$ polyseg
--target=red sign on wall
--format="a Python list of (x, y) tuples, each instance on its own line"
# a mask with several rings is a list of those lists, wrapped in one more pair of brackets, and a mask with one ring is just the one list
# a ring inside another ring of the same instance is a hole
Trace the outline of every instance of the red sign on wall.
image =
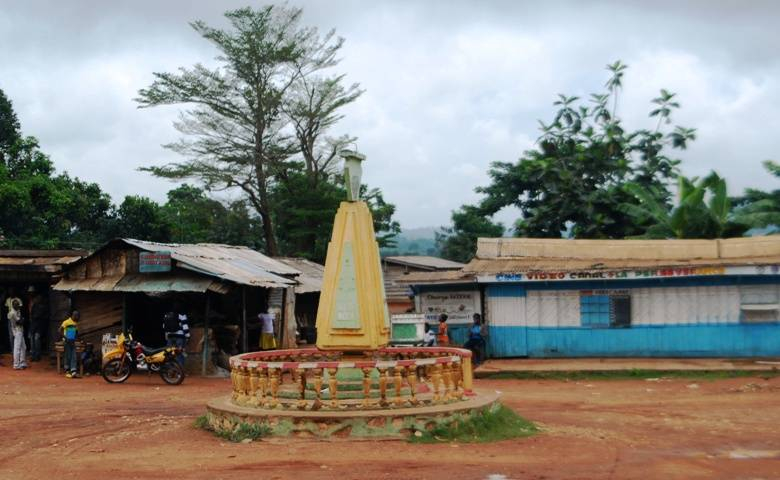
[(157, 252), (140, 252), (139, 257), (139, 272), (143, 273), (158, 272), (167, 272), (171, 271), (171, 255), (169, 251), (161, 251)]

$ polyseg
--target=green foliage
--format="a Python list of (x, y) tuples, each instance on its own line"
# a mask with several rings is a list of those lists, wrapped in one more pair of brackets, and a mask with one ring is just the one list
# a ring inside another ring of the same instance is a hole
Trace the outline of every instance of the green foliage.
[[(331, 178), (340, 149), (355, 139), (348, 136), (333, 138), (326, 134), (342, 117), (340, 110), (362, 94), (357, 83), (345, 88), (343, 75), (323, 76), (321, 72), (338, 64), (337, 54), (344, 43), (332, 30), (321, 37), (316, 28), (300, 26), (302, 9), (283, 6), (267, 6), (259, 9), (249, 7), (225, 12), (230, 29), (217, 29), (198, 21), (191, 23), (194, 30), (218, 49), (219, 68), (209, 69), (199, 64), (189, 68), (180, 68), (177, 73), (154, 73), (155, 80), (148, 88), (140, 90), (136, 101), (143, 107), (177, 104), (189, 105), (175, 126), (184, 136), (179, 142), (165, 146), (187, 157), (183, 162), (141, 169), (165, 178), (198, 180), (208, 191), (238, 190), (260, 219), (263, 232), (263, 246), (270, 255), (289, 254), (320, 258), (323, 254), (322, 221), (332, 209), (334, 185)], [(379, 194), (373, 207), (382, 215), (392, 214), (393, 206), (385, 203)], [(294, 205), (288, 194), (300, 195), (300, 205)]]
[(208, 416), (205, 414), (197, 417), (196, 418), (193, 425), (197, 428), (200, 429), (208, 430), (210, 427), (208, 419)]
[(530, 436), (538, 432), (537, 428), (534, 424), (518, 415), (511, 408), (498, 404), (488, 409), (485, 409), (462, 420), (457, 420), (447, 425), (437, 426), (431, 430), (421, 432), (421, 436), (413, 435), (408, 439), (413, 443), (433, 443), (448, 442), (481, 443), (491, 442)]
[(628, 183), (625, 188), (638, 200), (639, 204), (624, 203), (623, 209), (640, 224), (649, 224), (645, 232), (637, 237), (658, 239), (673, 238), (683, 239), (704, 238), (718, 238), (740, 236), (750, 227), (735, 220), (731, 210), (731, 203), (727, 195), (727, 186), (725, 180), (713, 172), (701, 181), (696, 177), (689, 179), (683, 176), (678, 176), (678, 202), (671, 211), (666, 205), (658, 202), (658, 194), (635, 183)]
[(436, 233), (436, 244), (442, 257), (451, 260), (466, 263), (475, 255), (477, 244), (477, 239), (481, 237), (503, 237), (505, 229), (501, 223), (495, 223), (477, 207), (465, 205), (452, 213), (453, 226)]
[(133, 238), (161, 242), (169, 242), (171, 237), (170, 225), (164, 215), (162, 207), (151, 199), (139, 196), (126, 196), (118, 210), (118, 221), (117, 228), (123, 237)]
[[(659, 118), (655, 130), (643, 129), (626, 131), (621, 120), (616, 114), (619, 94), (627, 66), (618, 60), (607, 67), (610, 73), (605, 92), (592, 94), (586, 102), (575, 96), (560, 95), (554, 103), (558, 110), (550, 123), (540, 122), (541, 134), (536, 149), (526, 151), (517, 162), (494, 162), (489, 172), (491, 183), (476, 190), (486, 196), (477, 206), (465, 206), (453, 213), (453, 229), (443, 232), (440, 242), (442, 251), (449, 258), (462, 260), (472, 257), (475, 250), (467, 251), (486, 230), (497, 230), (489, 219), (502, 208), (513, 206), (519, 209), (521, 216), (514, 224), (514, 235), (534, 237), (619, 238), (642, 234), (646, 226), (626, 213), (625, 204), (637, 204), (636, 198), (625, 188), (628, 183), (638, 184), (652, 195), (656, 203), (667, 206), (671, 197), (665, 185), (675, 176), (679, 161), (668, 156), (666, 152), (668, 148), (684, 149), (695, 136), (695, 130), (681, 127), (666, 132), (663, 127), (671, 122), (671, 114), (680, 104), (674, 100), (675, 94), (664, 90), (651, 102), (656, 106), (649, 115)], [(484, 217), (486, 222), (478, 222), (474, 217)]]
[[(274, 217), (279, 227), (277, 233), (281, 250), (285, 255), (305, 257), (318, 262), (324, 261), (331, 235), (335, 213), (346, 195), (341, 176), (324, 176), (316, 183), (312, 184), (310, 176), (305, 173), (294, 171), (287, 174), (284, 182), (280, 182), (271, 192)], [(370, 189), (364, 185), (361, 188), (361, 195), (368, 205), (373, 215), (374, 227), (380, 247), (392, 246), (392, 240), (400, 230), (399, 224), (391, 219), (396, 207), (385, 202), (379, 189)]]
[(7, 97), (4, 92), (0, 89), (0, 163), (5, 163), (4, 153), (6, 152), (21, 139), (21, 135), (20, 124), (13, 108), (12, 103)]
[[(771, 233), (777, 233), (780, 229), (780, 189), (776, 189), (769, 192), (765, 192), (757, 189), (747, 189), (743, 195), (732, 200), (734, 207), (734, 214), (736, 221), (745, 225), (751, 228), (766, 229)], [(780, 177), (780, 165), (770, 160), (766, 160), (763, 164), (767, 171), (777, 178)]]
[(271, 434), (272, 430), (270, 426), (264, 423), (262, 424), (241, 422), (236, 425), (234, 429), (213, 429), (209, 423), (207, 415), (201, 415), (195, 419), (194, 426), (197, 428), (213, 432), (217, 436), (235, 443), (240, 443), (245, 440), (257, 440)]
[(239, 200), (224, 204), (208, 197), (202, 189), (185, 183), (169, 192), (167, 203), (162, 206), (162, 216), (170, 231), (170, 240), (179, 243), (222, 243), (234, 245), (244, 245), (257, 249), (262, 249), (262, 230), (259, 219), (252, 217), (245, 201)]
[(1, 156), (4, 160), (0, 165), (0, 204), (4, 206), (0, 211), (0, 245), (7, 248), (54, 248), (72, 246), (93, 246), (102, 241), (111, 227), (112, 206), (109, 196), (100, 190), (98, 185), (71, 178), (66, 174), (56, 175), (51, 161), (47, 155), (40, 151), (37, 140), (33, 137), (19, 137), (11, 147), (0, 147)]

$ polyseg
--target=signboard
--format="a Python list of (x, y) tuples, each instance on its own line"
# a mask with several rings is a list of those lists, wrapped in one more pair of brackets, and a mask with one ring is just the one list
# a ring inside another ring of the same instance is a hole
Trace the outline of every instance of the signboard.
[(139, 272), (142, 273), (167, 272), (171, 271), (171, 255), (169, 251), (161, 251), (157, 252), (139, 252)]
[(521, 273), (501, 273), (493, 275), (481, 276), (477, 279), (479, 283), (494, 283), (570, 281), (605, 280), (628, 280), (668, 278), (718, 276), (731, 275), (780, 275), (780, 265), (763, 265), (761, 266), (741, 266), (729, 267), (723, 266), (648, 268), (625, 270), (587, 270), (558, 272), (554, 271), (533, 271)]
[(478, 291), (474, 290), (466, 291), (452, 291), (426, 292), (419, 295), (421, 312), (425, 314), (427, 323), (435, 323), (442, 312), (448, 314), (448, 323), (470, 323), (473, 321), (472, 317), (474, 313), (481, 313), (480, 304), (480, 295)]

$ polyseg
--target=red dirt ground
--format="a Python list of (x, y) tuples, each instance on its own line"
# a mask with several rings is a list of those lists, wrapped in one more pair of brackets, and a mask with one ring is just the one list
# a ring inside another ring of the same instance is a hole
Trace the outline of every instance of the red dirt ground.
[(652, 381), (599, 381), (477, 380), (476, 388), (501, 390), (504, 402), (544, 430), (534, 437), (488, 444), (413, 445), (402, 441), (322, 441), (273, 439), (234, 445), (193, 427), (193, 419), (203, 413), (206, 400), (229, 392), (229, 380), (190, 377), (179, 387), (165, 386), (159, 378), (138, 374), (122, 385), (108, 385), (99, 377), (69, 380), (39, 365), (20, 373), (9, 368), (6, 360), (0, 370), (0, 479), (57, 479), (102, 480), (116, 478), (257, 479), (487, 479), (491, 474), (513, 479), (780, 479), (780, 378), (765, 380), (758, 377), (711, 381), (670, 380)]

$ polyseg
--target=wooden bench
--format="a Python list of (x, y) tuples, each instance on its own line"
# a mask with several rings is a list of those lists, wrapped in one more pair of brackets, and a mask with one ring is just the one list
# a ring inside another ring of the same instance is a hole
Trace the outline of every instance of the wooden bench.
[[(79, 367), (79, 374), (83, 377), (83, 369), (82, 356), (81, 354), (85, 351), (88, 344), (86, 342), (79, 340), (75, 341), (76, 352), (76, 356), (77, 364)], [(64, 341), (59, 341), (54, 344), (55, 348), (57, 365), (57, 374), (61, 373), (62, 357), (64, 350)]]

